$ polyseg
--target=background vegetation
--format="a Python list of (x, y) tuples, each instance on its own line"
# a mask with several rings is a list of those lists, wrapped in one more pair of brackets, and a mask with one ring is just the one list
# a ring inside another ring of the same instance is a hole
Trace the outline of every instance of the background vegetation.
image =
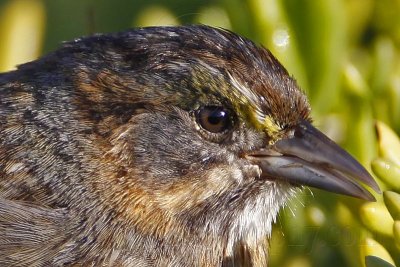
[(96, 32), (118, 31), (132, 27), (150, 25), (167, 25), (201, 23), (227, 28), (248, 37), (270, 49), (296, 78), (310, 98), (316, 125), (347, 149), (367, 167), (373, 169), (383, 190), (392, 190), (376, 196), (378, 203), (369, 203), (316, 190), (306, 190), (287, 208), (281, 212), (272, 237), (271, 265), (289, 267), (328, 266), (364, 266), (365, 255), (376, 255), (380, 258), (368, 257), (368, 266), (381, 266), (400, 265), (400, 149), (400, 143), (396, 134), (400, 129), (400, 0), (172, 0), (168, 1), (156, 0), (0, 0), (0, 72), (12, 69), (16, 65), (36, 58), (40, 55), (57, 48), (60, 42)]

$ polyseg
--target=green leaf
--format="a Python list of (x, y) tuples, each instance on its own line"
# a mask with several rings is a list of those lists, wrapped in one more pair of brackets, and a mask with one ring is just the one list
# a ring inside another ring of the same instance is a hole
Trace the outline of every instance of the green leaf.
[(387, 208), (391, 215), (394, 220), (400, 220), (400, 194), (394, 192), (388, 191), (384, 191), (383, 194), (384, 201)]
[(387, 209), (383, 203), (376, 202), (364, 203), (360, 208), (360, 214), (361, 220), (366, 227), (373, 232), (381, 234), (387, 236), (393, 236), (393, 225), (394, 221)]
[[(360, 251), (361, 259), (365, 259), (366, 261), (366, 266), (369, 267), (393, 267), (390, 264), (394, 264), (394, 262), (391, 256), (384, 246), (383, 246), (375, 240), (371, 238), (366, 238), (362, 243), (360, 247)], [(376, 263), (383, 263), (381, 262), (386, 263), (386, 262), (390, 263), (389, 265), (376, 265)], [(369, 259), (369, 257), (373, 257), (377, 259)]]
[(400, 191), (400, 167), (396, 164), (389, 160), (384, 159), (382, 158), (378, 158), (371, 162), (371, 167), (373, 171), (378, 177), (381, 181), (385, 183), (389, 188), (396, 191)]
[(374, 256), (366, 256), (365, 258), (365, 262), (367, 267), (395, 267), (395, 266), (384, 260), (378, 257)]
[(391, 161), (396, 164), (400, 166), (400, 140), (399, 138), (393, 130), (388, 126), (382, 122), (378, 121), (376, 124), (377, 133), (378, 133), (379, 148), (380, 156)]
[(400, 246), (400, 221), (395, 221), (393, 227), (393, 233), (395, 241), (398, 246)]

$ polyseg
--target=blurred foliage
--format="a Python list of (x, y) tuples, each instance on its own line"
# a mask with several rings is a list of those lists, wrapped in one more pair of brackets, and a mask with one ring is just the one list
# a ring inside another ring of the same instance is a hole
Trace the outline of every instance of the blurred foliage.
[(191, 0), (122, 0), (116, 1), (98, 0), (0, 0), (0, 72), (12, 69), (16, 65), (36, 58), (41, 54), (56, 49), (60, 42), (96, 32), (118, 31), (135, 26), (192, 24), (201, 23), (230, 29), (268, 47), (297, 79), (299, 84), (310, 97), (315, 124), (332, 138), (343, 145), (367, 167), (372, 167), (384, 192), (383, 197), (377, 194), (378, 203), (368, 203), (355, 199), (323, 192), (306, 190), (281, 212), (272, 237), (271, 266), (297, 267), (324, 266), (400, 266), (400, 143), (396, 134), (400, 132), (400, 19), (400, 0), (392, 0)]

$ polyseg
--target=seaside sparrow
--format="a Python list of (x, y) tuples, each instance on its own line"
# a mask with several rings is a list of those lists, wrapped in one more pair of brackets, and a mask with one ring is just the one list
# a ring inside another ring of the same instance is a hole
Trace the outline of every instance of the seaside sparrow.
[(278, 210), (304, 185), (370, 200), (375, 199), (360, 183), (379, 191), (379, 187), (365, 169), (353, 158), (313, 126), (309, 115), (310, 107), (305, 96), (284, 68), (269, 51), (231, 32), (206, 26), (140, 28), (114, 34), (96, 35), (67, 42), (59, 49), (35, 61), (19, 66), (17, 70), (0, 74), (0, 266), (195, 266), (268, 266), (268, 238)]

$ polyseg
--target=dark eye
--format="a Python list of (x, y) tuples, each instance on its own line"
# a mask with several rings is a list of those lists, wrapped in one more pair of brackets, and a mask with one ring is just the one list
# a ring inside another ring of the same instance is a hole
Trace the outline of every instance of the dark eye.
[(231, 117), (229, 112), (226, 108), (218, 106), (205, 106), (196, 111), (196, 118), (201, 127), (208, 131), (212, 133), (222, 133), (228, 129), (231, 125)]

